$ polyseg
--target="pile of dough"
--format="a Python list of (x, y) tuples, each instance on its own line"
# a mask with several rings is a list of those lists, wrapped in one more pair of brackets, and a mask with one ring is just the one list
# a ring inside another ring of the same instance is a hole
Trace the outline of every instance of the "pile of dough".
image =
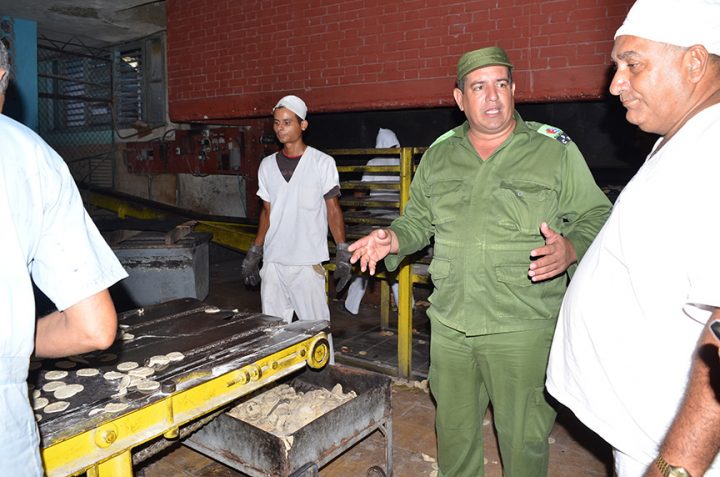
[(306, 393), (298, 392), (287, 384), (281, 384), (262, 393), (232, 408), (228, 413), (231, 416), (244, 421), (279, 437), (289, 436), (315, 419), (357, 396), (355, 392), (343, 393), (342, 385), (336, 384), (332, 391), (322, 388), (315, 389)]

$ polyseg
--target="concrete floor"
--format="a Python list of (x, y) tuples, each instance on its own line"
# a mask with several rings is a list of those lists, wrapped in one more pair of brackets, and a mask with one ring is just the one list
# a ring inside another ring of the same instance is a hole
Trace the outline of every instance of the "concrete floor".
[[(434, 430), (434, 405), (423, 378), (427, 375), (429, 339), (427, 321), (424, 315), (424, 308), (419, 306), (414, 316), (413, 380), (395, 380), (392, 387), (393, 445), (393, 468), (395, 477), (436, 476), (436, 444)], [(377, 294), (371, 292), (366, 297), (359, 315), (355, 317), (344, 311), (341, 300), (330, 300), (332, 325), (338, 362), (364, 364), (371, 368), (384, 367), (391, 370), (396, 364), (394, 336), (379, 329)], [(612, 476), (610, 450), (605, 443), (576, 420), (568, 410), (560, 408), (557, 422), (551, 434), (550, 477), (607, 476)], [(260, 311), (259, 290), (247, 290), (239, 280), (241, 256), (213, 247), (211, 254), (211, 290), (207, 302), (222, 307), (238, 307), (242, 310)], [(182, 445), (178, 444), (136, 467), (136, 475), (147, 477), (159, 477), (240, 476), (244, 475), (218, 462), (212, 460)], [(376, 431), (320, 470), (320, 477), (365, 477), (369, 469), (373, 465), (385, 466), (385, 440), (380, 432)], [(485, 434), (486, 477), (502, 477), (502, 470), (490, 412), (483, 423)], [(418, 294), (423, 298), (421, 289)]]

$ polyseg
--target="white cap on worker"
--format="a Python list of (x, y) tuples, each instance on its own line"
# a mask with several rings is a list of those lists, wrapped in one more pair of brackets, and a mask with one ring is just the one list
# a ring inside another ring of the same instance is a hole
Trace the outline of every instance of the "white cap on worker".
[(294, 95), (289, 95), (280, 99), (273, 109), (273, 113), (277, 109), (283, 107), (288, 109), (293, 112), (303, 120), (307, 119), (306, 118), (307, 112), (307, 107), (304, 101), (300, 98)]
[(710, 54), (720, 55), (720, 0), (637, 0), (628, 13), (624, 22), (615, 34), (615, 38), (622, 35), (630, 35), (657, 42), (683, 47), (689, 47), (695, 45), (703, 45)]
[(393, 131), (389, 129), (379, 128), (376, 140), (376, 148), (386, 148), (399, 147), (400, 145), (399, 141), (397, 137)]

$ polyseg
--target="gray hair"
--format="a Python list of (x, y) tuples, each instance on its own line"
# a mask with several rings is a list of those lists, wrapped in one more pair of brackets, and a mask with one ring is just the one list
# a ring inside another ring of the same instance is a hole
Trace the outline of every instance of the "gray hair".
[(11, 68), (9, 62), (9, 56), (6, 45), (3, 41), (0, 41), (0, 68), (6, 72), (1, 79), (0, 77), (0, 95), (4, 95), (6, 91), (8, 86), (11, 73)]

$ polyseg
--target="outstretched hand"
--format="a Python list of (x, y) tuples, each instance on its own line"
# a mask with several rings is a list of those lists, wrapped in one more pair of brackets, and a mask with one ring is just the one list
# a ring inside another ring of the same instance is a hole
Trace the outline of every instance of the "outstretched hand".
[(540, 247), (531, 251), (530, 256), (534, 258), (529, 267), (528, 275), (533, 282), (537, 282), (552, 278), (565, 272), (571, 264), (577, 261), (577, 256), (573, 245), (569, 240), (549, 227), (544, 221), (540, 227), (540, 231), (545, 239), (545, 246)]
[(350, 245), (349, 250), (352, 254), (350, 261), (354, 265), (359, 259), (361, 271), (365, 272), (368, 268), (371, 276), (375, 274), (376, 264), (390, 253), (397, 251), (397, 240), (392, 230), (386, 229), (375, 229), (369, 234)]

